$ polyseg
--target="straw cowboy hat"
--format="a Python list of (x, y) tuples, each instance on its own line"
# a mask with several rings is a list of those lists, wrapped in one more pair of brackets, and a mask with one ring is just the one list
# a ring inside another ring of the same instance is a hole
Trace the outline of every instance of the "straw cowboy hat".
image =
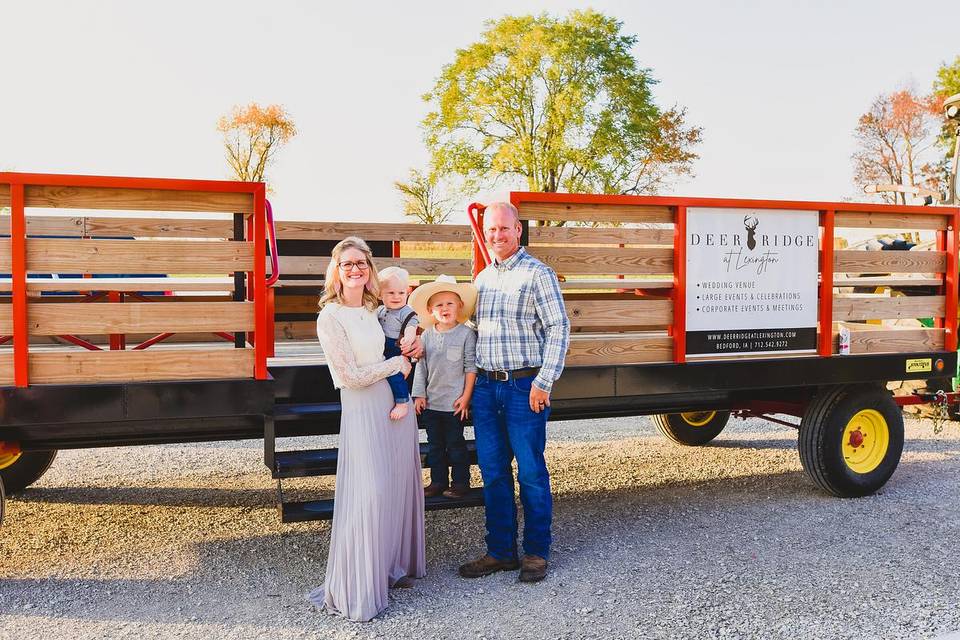
[(478, 294), (476, 287), (470, 283), (458, 283), (453, 276), (439, 275), (435, 281), (420, 285), (410, 295), (408, 303), (418, 314), (422, 326), (435, 324), (436, 320), (429, 311), (427, 307), (429, 299), (435, 294), (443, 292), (451, 292), (459, 296), (464, 305), (457, 321), (464, 324), (473, 314)]

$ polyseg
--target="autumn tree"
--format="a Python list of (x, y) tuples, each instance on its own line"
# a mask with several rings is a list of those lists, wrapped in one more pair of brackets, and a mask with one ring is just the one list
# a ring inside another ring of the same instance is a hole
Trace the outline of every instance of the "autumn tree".
[(242, 181), (263, 181), (267, 167), (272, 163), (279, 149), (297, 134), (296, 127), (288, 113), (279, 104), (262, 107), (254, 102), (245, 107), (235, 106), (230, 115), (221, 117), (217, 128), (222, 134), (227, 159), (235, 179)]
[(435, 171), (457, 175), (471, 186), (507, 179), (521, 180), (529, 190), (632, 194), (657, 192), (679, 176), (690, 175), (702, 129), (685, 125), (686, 110), (678, 106), (663, 111), (653, 102), (650, 70), (639, 66), (631, 51), (638, 37), (621, 33), (622, 23), (592, 10), (574, 11), (561, 20), (547, 15), (508, 17), (488, 22), (478, 41), (456, 52), (453, 62), (445, 66), (431, 91), (423, 97), (432, 108), (424, 120), (425, 137)]
[(456, 196), (450, 192), (449, 188), (442, 184), (438, 175), (434, 172), (410, 169), (407, 182), (395, 181), (394, 186), (401, 196), (404, 216), (409, 216), (425, 224), (442, 224), (448, 219), (452, 212), (456, 201)]
[[(857, 150), (852, 157), (854, 164), (854, 181), (861, 188), (874, 184), (894, 185), (925, 188), (940, 193), (943, 185), (942, 167), (935, 147), (940, 126), (939, 108), (942, 103), (935, 95), (921, 96), (910, 90), (902, 90), (878, 96), (867, 112), (860, 116), (855, 132)], [(879, 194), (885, 202), (906, 204), (908, 194), (892, 192)]]

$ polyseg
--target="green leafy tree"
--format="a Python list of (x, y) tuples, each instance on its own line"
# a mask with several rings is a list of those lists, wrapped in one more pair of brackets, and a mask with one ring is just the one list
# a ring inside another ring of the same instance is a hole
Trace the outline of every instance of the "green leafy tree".
[[(943, 63), (938, 70), (933, 86), (934, 95), (942, 101), (950, 96), (960, 93), (960, 54), (950, 63)], [(946, 148), (947, 157), (952, 157), (956, 136), (956, 125), (945, 120), (941, 132), (941, 143)]]
[(478, 42), (456, 52), (454, 61), (444, 67), (432, 90), (423, 97), (433, 108), (424, 119), (425, 138), (435, 171), (458, 176), (467, 188), (506, 179), (523, 181), (528, 190), (548, 192), (655, 193), (677, 177), (690, 174), (702, 129), (685, 125), (685, 108), (659, 109), (652, 99), (650, 70), (639, 66), (631, 51), (638, 37), (621, 33), (622, 23), (592, 10), (574, 11), (561, 20), (547, 15), (510, 17), (488, 22)]
[(404, 215), (412, 217), (424, 224), (441, 224), (447, 221), (453, 210), (455, 204), (456, 196), (443, 186), (436, 173), (424, 172), (411, 168), (407, 182), (395, 181), (394, 186), (401, 196)]

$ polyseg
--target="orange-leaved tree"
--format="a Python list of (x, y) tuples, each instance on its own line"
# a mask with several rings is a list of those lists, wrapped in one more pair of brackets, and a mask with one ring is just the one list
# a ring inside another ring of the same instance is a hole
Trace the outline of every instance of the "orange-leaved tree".
[(220, 118), (217, 129), (222, 133), (227, 160), (236, 180), (244, 181), (263, 181), (266, 169), (271, 164), (280, 148), (296, 135), (296, 127), (290, 115), (279, 105), (270, 105), (262, 107), (254, 102), (244, 107), (235, 106), (230, 114)]
[[(908, 88), (876, 97), (868, 112), (860, 116), (855, 132), (858, 150), (853, 154), (855, 184), (862, 188), (868, 185), (894, 185), (925, 188), (938, 192), (942, 191), (942, 170), (935, 146), (940, 128), (940, 111), (943, 100), (934, 95), (919, 95)], [(887, 192), (879, 195), (886, 202), (906, 204), (907, 193)]]

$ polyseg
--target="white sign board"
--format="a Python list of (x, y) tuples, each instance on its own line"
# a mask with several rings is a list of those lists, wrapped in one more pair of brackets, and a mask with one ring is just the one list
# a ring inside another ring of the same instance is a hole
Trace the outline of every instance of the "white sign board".
[(688, 355), (711, 355), (807, 351), (816, 349), (819, 234), (818, 211), (752, 209), (688, 208), (686, 225), (686, 350)]

